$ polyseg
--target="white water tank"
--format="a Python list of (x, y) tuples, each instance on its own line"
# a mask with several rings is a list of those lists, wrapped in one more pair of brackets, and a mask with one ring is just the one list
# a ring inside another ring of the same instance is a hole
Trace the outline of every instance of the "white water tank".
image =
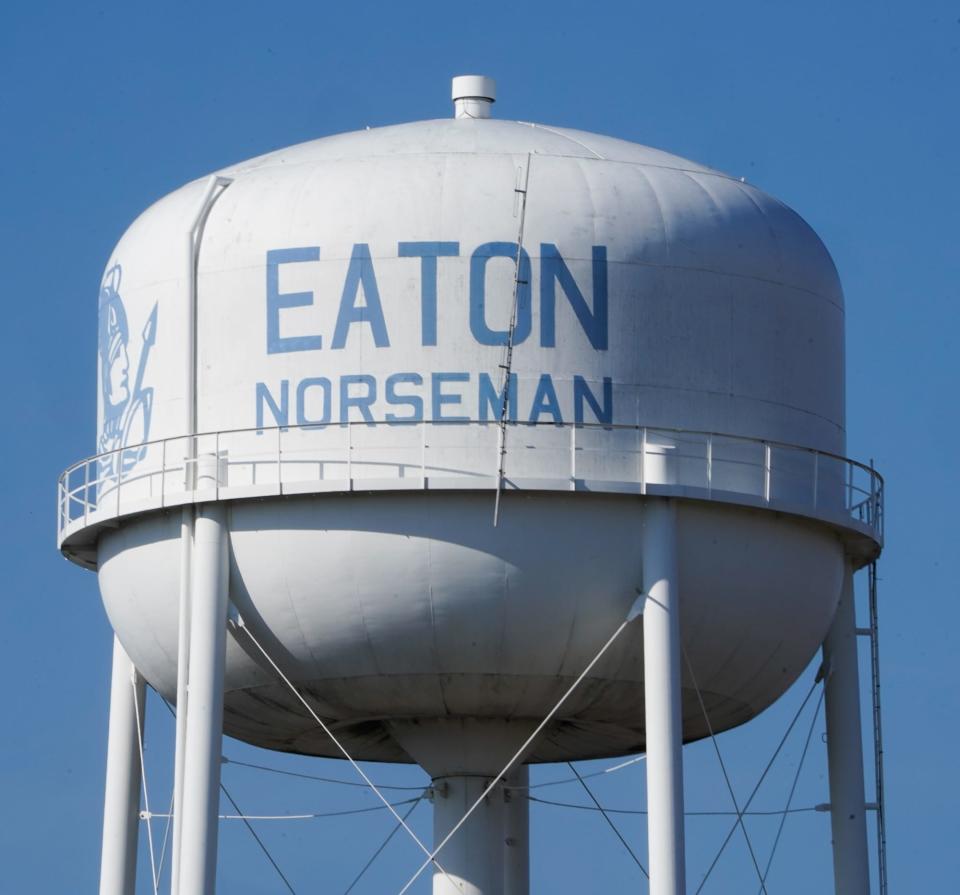
[[(748, 183), (664, 152), (597, 134), (489, 118), (495, 92), (485, 78), (454, 84), (456, 117), (332, 136), (271, 153), (191, 183), (159, 201), (132, 224), (108, 262), (99, 300), (98, 457), (68, 470), (61, 482), (60, 544), (68, 558), (97, 569), (106, 611), (127, 653), (154, 688), (176, 698), (180, 508), (186, 503), (222, 500), (228, 509), (230, 600), (358, 758), (409, 761), (410, 725), (530, 723), (543, 717), (627, 612), (641, 582), (640, 533), (649, 500), (677, 498), (682, 639), (716, 731), (740, 724), (764, 709), (794, 681), (824, 639), (840, 593), (846, 551), (865, 561), (880, 548), (879, 479), (844, 455), (844, 302), (834, 266), (820, 240), (796, 213)], [(537, 743), (531, 761), (581, 758), (635, 751), (644, 747), (642, 629), (637, 624), (612, 648)], [(227, 646), (225, 731), (260, 746), (310, 754), (335, 755), (334, 747), (249, 646), (231, 635)], [(686, 679), (683, 716), (686, 740), (707, 734), (690, 679)], [(191, 239), (198, 206), (207, 189), (217, 196)], [(510, 339), (509, 397), (504, 428), (499, 423)], [(197, 253), (195, 306), (189, 299), (191, 245)], [(499, 525), (491, 524), (497, 487), (503, 490)], [(507, 439), (502, 478), (497, 446)]]

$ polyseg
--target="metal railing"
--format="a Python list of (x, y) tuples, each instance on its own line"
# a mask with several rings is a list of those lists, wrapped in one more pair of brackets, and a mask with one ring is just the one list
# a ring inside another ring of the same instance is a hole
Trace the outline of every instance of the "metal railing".
[[(498, 479), (498, 422), (448, 421), (362, 422), (232, 430), (163, 439), (102, 454), (76, 463), (60, 475), (58, 493), (58, 541), (83, 528), (132, 513), (198, 501), (331, 491), (417, 489), (495, 489)], [(628, 425), (511, 423), (503, 488), (666, 494), (764, 506), (855, 525), (881, 542), (883, 529), (883, 479), (873, 468), (837, 455), (776, 442), (712, 433)]]

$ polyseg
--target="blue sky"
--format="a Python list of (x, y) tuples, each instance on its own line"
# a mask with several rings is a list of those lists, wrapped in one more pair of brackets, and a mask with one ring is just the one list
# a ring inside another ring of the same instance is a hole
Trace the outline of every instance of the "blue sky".
[[(887, 548), (880, 566), (890, 869), (893, 891), (941, 892), (960, 870), (955, 840), (958, 785), (953, 738), (959, 735), (955, 636), (960, 620), (953, 544), (958, 498), (958, 384), (960, 149), (960, 6), (957, 2), (733, 3), (483, 4), (127, 4), (7, 3), (0, 14), (1, 266), (7, 273), (2, 371), (13, 401), (5, 429), (7, 559), (0, 644), (9, 715), (0, 747), (5, 809), (0, 817), (0, 891), (93, 892), (97, 876), (111, 637), (92, 576), (58, 558), (54, 542), (55, 480), (60, 469), (94, 450), (96, 297), (104, 262), (126, 226), (149, 202), (209, 170), (281, 146), (345, 130), (449, 115), (449, 77), (479, 71), (498, 80), (497, 116), (576, 127), (650, 144), (746, 178), (799, 210), (825, 240), (839, 268), (847, 299), (849, 455), (876, 463), (887, 479)], [(637, 868), (600, 818), (591, 813), (534, 804), (533, 887), (540, 892), (645, 891)], [(297, 890), (343, 891), (391, 827), (387, 817), (373, 814), (349, 819), (261, 824), (258, 830)], [(361, 791), (228, 767), (223, 778), (242, 807), (250, 813), (316, 812), (373, 804)], [(813, 812), (790, 817), (771, 874), (771, 893), (827, 891), (831, 874), (828, 816)], [(811, 682), (812, 668), (779, 704), (750, 725), (719, 738), (739, 794), (747, 794)], [(223, 822), (219, 891), (241, 894), (285, 891), (241, 825)], [(162, 704), (151, 703), (148, 746), (152, 807), (162, 812), (169, 793), (172, 729)], [(721, 776), (707, 745), (686, 750), (689, 809), (729, 808)], [(354, 892), (397, 890), (418, 862), (416, 852), (398, 835)], [(688, 878), (698, 884), (726, 830), (723, 818), (690, 818)], [(744, 844), (736, 837), (703, 892), (749, 891), (756, 883)], [(795, 805), (827, 801), (822, 717), (811, 741)], [(596, 794), (611, 807), (642, 808), (644, 777), (638, 765), (599, 780)], [(771, 810), (783, 805), (810, 719), (806, 715), (760, 799)], [(240, 760), (350, 779), (342, 764), (282, 759), (227, 741), (224, 753)], [(410, 768), (375, 768), (380, 779), (418, 786), (424, 777)], [(749, 824), (761, 852), (768, 852), (776, 826), (756, 817)], [(623, 833), (645, 854), (642, 818), (622, 816)], [(584, 802), (575, 786), (541, 791), (560, 801)], [(412, 819), (429, 836), (429, 811), (421, 805)], [(535, 772), (539, 781), (569, 776), (558, 767)], [(144, 848), (140, 892), (151, 892)]]

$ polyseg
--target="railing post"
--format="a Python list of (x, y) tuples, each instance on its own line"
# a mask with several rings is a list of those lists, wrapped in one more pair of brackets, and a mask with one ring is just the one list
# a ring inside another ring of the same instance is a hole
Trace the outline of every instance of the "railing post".
[(160, 494), (161, 508), (165, 507), (166, 475), (167, 475), (166, 466), (167, 442), (165, 438), (161, 443), (161, 463), (160, 472), (161, 476), (160, 487)]
[(352, 471), (352, 428), (349, 419), (346, 424), (347, 434), (347, 470), (348, 490), (353, 490)]
[(763, 500), (769, 504), (771, 492), (771, 447), (769, 443), (763, 442), (764, 452), (764, 473)]
[(123, 449), (114, 452), (114, 456), (117, 479), (116, 496), (116, 511), (115, 515), (117, 519), (122, 515), (121, 510), (121, 503), (123, 479), (123, 474), (122, 467), (124, 456)]
[(819, 485), (818, 481), (819, 477), (819, 451), (814, 451), (813, 487), (813, 509), (816, 510), (818, 503), (818, 495)]
[(646, 459), (647, 437), (647, 431), (646, 427), (641, 427), (641, 444), (639, 460), (639, 470), (640, 490), (641, 494), (646, 494)]
[(570, 484), (571, 490), (576, 490), (576, 423), (571, 424), (570, 453)]
[(84, 464), (84, 477), (83, 496), (84, 518), (84, 525), (86, 526), (88, 522), (89, 508), (89, 473), (90, 461), (86, 461)]
[(426, 475), (425, 471), (426, 465), (427, 433), (427, 422), (421, 419), (419, 423), (421, 431), (421, 487), (426, 489)]
[(712, 433), (707, 435), (707, 484), (708, 496), (712, 496), (712, 464), (713, 460), (712, 455)]

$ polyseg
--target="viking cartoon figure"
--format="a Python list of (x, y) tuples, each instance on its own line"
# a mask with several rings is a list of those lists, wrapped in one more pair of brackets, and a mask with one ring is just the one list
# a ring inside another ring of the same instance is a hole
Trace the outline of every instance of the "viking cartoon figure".
[[(155, 340), (157, 308), (155, 304), (143, 330), (136, 374), (131, 388), (129, 373), (129, 331), (126, 313), (119, 291), (122, 271), (119, 264), (107, 271), (99, 295), (98, 322), (98, 340), (100, 385), (102, 401), (102, 424), (98, 447), (98, 454), (108, 454), (101, 460), (101, 476), (108, 479), (122, 477), (144, 458), (147, 448), (143, 444), (148, 440), (153, 396), (153, 388), (143, 388), (142, 382), (150, 350)], [(136, 446), (129, 450), (121, 450), (131, 445)]]

